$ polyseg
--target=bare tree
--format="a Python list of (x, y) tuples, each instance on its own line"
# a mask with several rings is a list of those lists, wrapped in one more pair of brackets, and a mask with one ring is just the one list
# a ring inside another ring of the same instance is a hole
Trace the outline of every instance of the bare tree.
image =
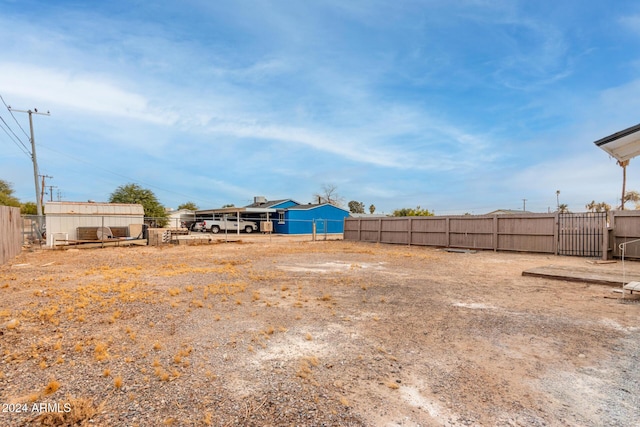
[(337, 192), (337, 186), (333, 184), (323, 184), (320, 192), (313, 194), (314, 201), (318, 203), (328, 203), (334, 205), (338, 207), (342, 207), (344, 200)]

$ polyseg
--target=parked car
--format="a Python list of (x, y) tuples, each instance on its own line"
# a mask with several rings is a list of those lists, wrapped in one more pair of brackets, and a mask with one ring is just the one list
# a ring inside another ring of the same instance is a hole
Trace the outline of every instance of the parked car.
[(189, 230), (193, 232), (202, 232), (206, 231), (203, 225), (203, 221), (195, 221), (194, 223), (190, 225)]
[(202, 221), (202, 231), (209, 231), (212, 233), (216, 234), (222, 231), (232, 232), (236, 232), (238, 229), (247, 233), (251, 233), (258, 230), (257, 222), (252, 221), (248, 221), (241, 218), (239, 222), (236, 217), (225, 217), (227, 218), (222, 218)]

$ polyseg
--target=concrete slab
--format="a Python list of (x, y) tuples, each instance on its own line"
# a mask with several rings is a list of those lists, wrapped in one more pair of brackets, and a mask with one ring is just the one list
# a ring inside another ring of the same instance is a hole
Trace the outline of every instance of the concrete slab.
[(640, 274), (636, 271), (628, 272), (624, 276), (622, 270), (602, 270), (597, 268), (560, 266), (548, 265), (550, 266), (537, 267), (523, 271), (522, 276), (528, 276), (537, 277), (560, 280), (619, 286), (632, 281), (640, 281)]

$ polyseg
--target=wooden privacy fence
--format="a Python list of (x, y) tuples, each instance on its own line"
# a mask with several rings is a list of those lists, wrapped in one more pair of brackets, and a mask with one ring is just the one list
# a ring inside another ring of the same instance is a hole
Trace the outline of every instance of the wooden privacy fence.
[(364, 218), (346, 218), (345, 223), (344, 239), (348, 240), (397, 244), (434, 246), (458, 248), (555, 253), (557, 249), (557, 214), (530, 214), (524, 215), (459, 216)]
[[(640, 239), (640, 211), (614, 211), (609, 213), (547, 214), (528, 214), (477, 216), (462, 216), (350, 218), (345, 219), (344, 240), (395, 244), (419, 245), (456, 248), (532, 252), (609, 258), (620, 256), (619, 244), (634, 239)], [(627, 246), (626, 256), (640, 258), (640, 242)]]
[(22, 219), (20, 215), (20, 209), (15, 207), (0, 206), (0, 265), (4, 264), (14, 257), (21, 253), (22, 246)]
[[(634, 241), (640, 239), (640, 211), (614, 211), (610, 213), (610, 226), (608, 230), (607, 243), (608, 257), (621, 257), (622, 253), (619, 247), (621, 243)], [(625, 252), (625, 257), (631, 258), (640, 259), (640, 242), (634, 242), (626, 245)]]

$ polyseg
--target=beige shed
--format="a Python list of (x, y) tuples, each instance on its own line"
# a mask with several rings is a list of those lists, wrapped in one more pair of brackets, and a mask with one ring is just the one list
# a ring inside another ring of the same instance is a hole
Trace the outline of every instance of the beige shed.
[[(141, 204), (98, 203), (94, 202), (46, 202), (45, 207), (47, 246), (52, 247), (56, 246), (56, 241), (61, 242), (86, 238), (86, 236), (80, 236), (79, 232), (96, 229), (103, 230), (111, 227), (126, 231), (127, 235), (122, 237), (138, 237), (130, 234), (132, 229), (139, 233), (144, 223), (144, 210)], [(93, 236), (89, 237), (98, 240), (101, 236)]]

